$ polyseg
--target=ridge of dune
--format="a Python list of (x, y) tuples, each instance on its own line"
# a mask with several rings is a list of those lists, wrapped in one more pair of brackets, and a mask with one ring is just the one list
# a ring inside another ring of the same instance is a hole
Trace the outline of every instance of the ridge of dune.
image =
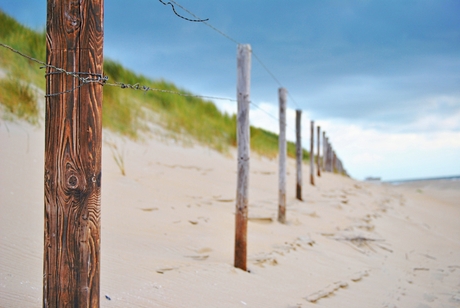
[[(288, 161), (287, 206), (287, 225), (276, 222), (278, 191), (277, 161), (251, 155), (248, 237), (248, 272), (233, 268), (234, 214), (236, 187), (236, 159), (200, 146), (184, 146), (175, 140), (155, 136), (137, 143), (104, 131), (102, 191), (101, 307), (385, 307), (460, 307), (460, 203), (460, 184), (456, 183), (442, 187), (424, 188), (371, 184), (328, 173), (316, 179), (316, 187), (304, 182), (304, 202), (295, 200), (295, 165), (293, 160)], [(13, 123), (0, 120), (0, 253), (0, 307), (35, 307), (41, 305), (42, 287), (43, 223), (43, 168), (44, 130), (22, 122)], [(122, 176), (113, 158), (113, 144), (125, 162), (126, 176)], [(303, 165), (304, 179), (308, 179), (309, 168)]]

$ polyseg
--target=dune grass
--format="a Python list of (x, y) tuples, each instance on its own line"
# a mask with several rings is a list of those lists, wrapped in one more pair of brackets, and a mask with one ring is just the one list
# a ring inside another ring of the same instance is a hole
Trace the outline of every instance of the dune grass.
[[(189, 136), (202, 144), (224, 153), (236, 144), (236, 116), (221, 112), (212, 102), (195, 97), (175, 95), (167, 93), (148, 91), (148, 92), (105, 86), (103, 92), (103, 127), (128, 138), (137, 139), (141, 137), (143, 133), (149, 132), (149, 122), (153, 122), (179, 135)], [(36, 98), (31, 90), (29, 85), (34, 85), (39, 88), (45, 90), (44, 71), (40, 69), (38, 64), (17, 55), (0, 47), (0, 68), (6, 72), (7, 77), (0, 80), (0, 103), (10, 115), (35, 123), (39, 115)], [(11, 17), (0, 11), (0, 41), (37, 59), (44, 61), (46, 57), (45, 42), (46, 37), (44, 31), (35, 31), (20, 24)], [(185, 90), (179, 88), (172, 83), (162, 80), (152, 80), (125, 68), (120, 64), (105, 58), (104, 67), (104, 74), (108, 76), (110, 82), (122, 82), (126, 84), (134, 84), (138, 83), (153, 88), (191, 94)], [(261, 155), (273, 158), (277, 156), (278, 148), (278, 136), (261, 128), (251, 127), (251, 150)], [(295, 144), (288, 142), (288, 156), (295, 157)], [(310, 154), (304, 150), (304, 159), (308, 160)]]

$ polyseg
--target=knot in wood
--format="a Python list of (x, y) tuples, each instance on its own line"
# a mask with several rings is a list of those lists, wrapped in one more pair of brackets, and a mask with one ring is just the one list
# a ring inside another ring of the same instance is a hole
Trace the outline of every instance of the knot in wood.
[(78, 186), (79, 181), (77, 176), (72, 174), (68, 177), (67, 184), (70, 189), (76, 189)]

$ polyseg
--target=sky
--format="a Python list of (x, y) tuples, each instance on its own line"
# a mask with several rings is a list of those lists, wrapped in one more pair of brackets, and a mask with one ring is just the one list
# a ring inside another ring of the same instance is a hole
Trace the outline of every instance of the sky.
[[(411, 179), (460, 175), (460, 1), (456, 0), (240, 0), (199, 1), (195, 0), (177, 0), (178, 3), (201, 18), (209, 18), (207, 23), (222, 32), (225, 36), (203, 23), (187, 21), (176, 16), (170, 7), (156, 0), (105, 0), (104, 56), (118, 61), (127, 67), (154, 79), (165, 79), (195, 94), (236, 99), (236, 57), (237, 43), (251, 44), (253, 52), (251, 74), (251, 102), (255, 105), (250, 112), (251, 124), (278, 133), (278, 88), (282, 86), (288, 90), (288, 140), (295, 140), (295, 109), (302, 109), (302, 139), (305, 149), (309, 146), (310, 119), (325, 130), (333, 147), (351, 176), (360, 180), (370, 176), (390, 180)], [(46, 1), (28, 0), (0, 0), (0, 8), (23, 23), (35, 29), (44, 29), (46, 24)], [(237, 110), (235, 101), (213, 100), (220, 109), (230, 114)], [(177, 6), (177, 13), (189, 18), (195, 18)]]

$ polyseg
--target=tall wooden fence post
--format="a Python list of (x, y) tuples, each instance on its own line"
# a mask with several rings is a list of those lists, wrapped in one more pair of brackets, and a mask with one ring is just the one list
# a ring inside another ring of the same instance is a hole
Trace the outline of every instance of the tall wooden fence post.
[(286, 160), (287, 156), (286, 131), (286, 101), (287, 91), (283, 88), (279, 88), (279, 129), (280, 127), (279, 136), (279, 198), (278, 221), (284, 224), (286, 221), (286, 174), (287, 164)]
[(302, 111), (300, 110), (296, 110), (296, 197), (298, 200), (302, 200), (302, 155), (301, 130), (301, 115)]
[(235, 215), (235, 244), (234, 267), (247, 271), (247, 227), (248, 205), (249, 170), (250, 148), (250, 127), (249, 123), (250, 85), (251, 55), (251, 45), (238, 45), (237, 54), (237, 102), (238, 106), (237, 125), (237, 145), (238, 149), (237, 178), (236, 217)]
[[(44, 193), (44, 244), (43, 307), (99, 307), (100, 299), (100, 222), (102, 123), (102, 85), (97, 82), (82, 83), (83, 81), (47, 66), (46, 77), (45, 156)], [(96, 80), (103, 75), (103, 0), (81, 1), (47, 1), (46, 63), (89, 79)]]
[(314, 164), (315, 159), (314, 148), (314, 122), (315, 121), (311, 120), (310, 135), (310, 181), (311, 185), (315, 185), (314, 178), (314, 170), (315, 162)]
[(320, 135), (320, 130), (321, 132), (320, 126), (317, 126), (317, 174), (319, 178), (321, 175), (321, 169), (320, 152), (320, 140), (321, 136)]

